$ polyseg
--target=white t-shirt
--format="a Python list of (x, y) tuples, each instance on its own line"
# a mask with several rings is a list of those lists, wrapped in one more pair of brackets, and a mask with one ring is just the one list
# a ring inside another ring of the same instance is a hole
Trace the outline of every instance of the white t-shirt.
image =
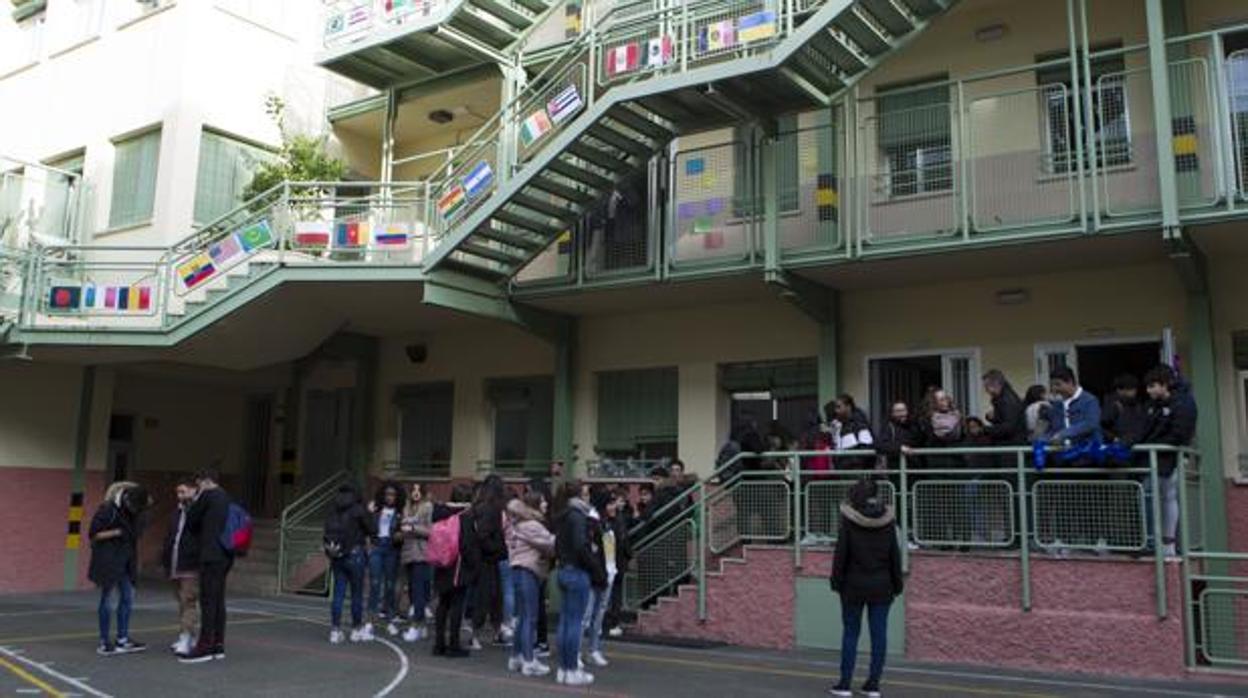
[(397, 513), (395, 508), (386, 507), (382, 509), (379, 519), (378, 532), (378, 538), (389, 538), (390, 536), (393, 520)]

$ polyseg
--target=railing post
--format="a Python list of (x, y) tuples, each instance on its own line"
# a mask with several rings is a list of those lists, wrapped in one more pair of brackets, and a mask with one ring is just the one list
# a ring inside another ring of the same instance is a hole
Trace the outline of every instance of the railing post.
[(706, 514), (707, 489), (703, 486), (698, 498), (696, 519), (697, 527), (697, 577), (698, 581), (697, 588), (697, 612), (699, 621), (705, 621), (707, 617), (706, 559), (708, 535), (707, 527), (709, 523)]
[(901, 563), (903, 574), (908, 574), (910, 568), (909, 557), (910, 534), (909, 527), (909, 520), (907, 456), (903, 453), (899, 457), (900, 476), (899, 481), (900, 486), (899, 511), (900, 528), (902, 540), (900, 546)]
[(963, 117), (966, 112), (964, 89), (964, 81), (959, 80), (956, 84), (956, 112), (953, 116), (953, 126), (956, 130), (957, 138), (956, 150), (951, 158), (958, 168), (958, 212), (963, 240), (969, 242), (971, 234), (970, 191), (970, 181), (968, 163), (967, 133), (964, 127)]
[(1191, 568), (1189, 530), (1191, 514), (1188, 508), (1188, 500), (1186, 491), (1187, 453), (1183, 452), (1176, 454), (1177, 466), (1173, 476), (1178, 478), (1179, 487), (1178, 494), (1180, 509), (1179, 538), (1182, 570), (1181, 582), (1184, 611), (1185, 658), (1187, 667), (1194, 668), (1196, 664), (1194, 631), (1195, 625), (1191, 594)]
[(680, 72), (688, 72), (689, 55), (694, 38), (691, 33), (691, 29), (689, 13), (689, 2), (681, 2), (681, 47)]
[(1159, 620), (1164, 620), (1167, 616), (1165, 556), (1164, 546), (1162, 540), (1162, 511), (1159, 493), (1158, 464), (1158, 452), (1152, 448), (1149, 452), (1149, 469), (1151, 501), (1153, 542), (1154, 546), (1154, 563), (1156, 586), (1156, 612)]
[(1016, 455), (1016, 467), (1017, 497), (1019, 513), (1019, 530), (1022, 608), (1026, 613), (1032, 609), (1031, 588), (1030, 551), (1030, 534), (1028, 522), (1027, 489), (1026, 482), (1025, 451), (1019, 450)]
[(792, 482), (793, 489), (792, 496), (792, 515), (788, 517), (792, 530), (792, 535), (794, 543), (794, 568), (802, 567), (802, 560), (801, 539), (802, 535), (801, 514), (801, 461), (800, 457), (791, 458)]
[[(288, 224), (293, 225), (293, 221), (294, 217), (291, 213), (290, 202), (290, 181), (285, 181), (282, 186), (282, 190), (277, 208), (281, 210), (285, 211)], [(277, 245), (278, 266), (284, 266), (286, 250), (288, 246), (288, 242), (287, 231), (288, 225), (279, 226)]]

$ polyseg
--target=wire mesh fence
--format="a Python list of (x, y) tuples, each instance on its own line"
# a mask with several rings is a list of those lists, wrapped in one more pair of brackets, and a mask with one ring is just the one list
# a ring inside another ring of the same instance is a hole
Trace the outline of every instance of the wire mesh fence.
[(1226, 66), (1227, 89), (1231, 122), (1231, 137), (1238, 193), (1241, 199), (1248, 200), (1248, 49), (1233, 52), (1227, 59)]
[[(839, 532), (840, 504), (847, 499), (849, 490), (857, 481), (848, 478), (847, 480), (817, 480), (805, 484), (803, 495), (803, 518), (802, 543), (809, 545), (835, 543)], [(894, 485), (888, 480), (877, 480), (878, 495), (884, 502), (896, 508), (896, 491)]]
[(968, 477), (960, 480), (927, 480), (916, 483), (912, 489), (911, 504), (912, 508), (911, 521), (914, 541), (921, 546), (948, 546), (989, 548), (1010, 546), (1015, 540), (1015, 491), (1011, 482)]
[(1248, 666), (1248, 587), (1244, 587), (1248, 579), (1234, 584), (1223, 583), (1203, 590), (1198, 598), (1200, 633), (1200, 650), (1203, 660), (1216, 665)]
[(1073, 480), (1049, 480), (1037, 482), (1032, 488), (1034, 537), (1038, 545), (1061, 550), (1091, 550), (1099, 552), (1144, 550), (1148, 544), (1148, 519), (1143, 485), (1133, 480)]
[(747, 257), (750, 252), (756, 201), (752, 189), (753, 178), (749, 174), (752, 160), (749, 145), (739, 141), (678, 152), (674, 159), (670, 229), (672, 234), (670, 257), (674, 264)]
[(697, 558), (693, 550), (696, 533), (694, 519), (685, 519), (641, 544), (634, 557), (631, 571), (624, 576), (624, 601), (629, 608), (637, 608), (693, 573)]
[(742, 542), (783, 542), (792, 535), (791, 485), (787, 480), (773, 478), (756, 480), (741, 479), (710, 496), (707, 503), (708, 535), (708, 547), (711, 552), (719, 554)]

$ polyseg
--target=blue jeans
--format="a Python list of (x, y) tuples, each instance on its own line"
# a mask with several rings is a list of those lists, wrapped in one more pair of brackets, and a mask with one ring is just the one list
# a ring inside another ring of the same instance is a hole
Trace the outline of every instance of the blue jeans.
[(370, 616), (376, 617), (380, 608), (383, 615), (388, 616), (393, 614), (395, 607), (395, 593), (399, 555), (399, 550), (384, 540), (381, 544), (369, 552), (368, 559), (369, 592), (368, 607)]
[(505, 558), (498, 563), (502, 602), (503, 622), (510, 623), (516, 616), (516, 593), (513, 581), (513, 572), (509, 560)]
[(861, 628), (862, 615), (865, 605), (867, 609), (871, 643), (871, 658), (868, 682), (878, 684), (883, 672), (887, 649), (887, 625), (891, 602), (865, 604), (847, 601), (842, 595), (842, 617), (843, 627), (841, 657), (841, 682), (847, 686), (853, 677)]
[(589, 599), (590, 589), (590, 574), (585, 570), (570, 566), (561, 566), (558, 572), (557, 579), (562, 595), (560, 614), (556, 640), (559, 651), (559, 666), (566, 671), (577, 670), (582, 632), (582, 625)]
[(426, 610), (431, 596), (431, 587), (433, 572), (431, 565), (426, 562), (412, 562), (407, 564), (407, 574), (409, 589), (409, 601), (413, 610), (412, 619), (414, 623), (424, 623)]
[(607, 588), (600, 590), (593, 588), (584, 621), (584, 625), (588, 644), (588, 648), (591, 653), (601, 651), (603, 622), (611, 597), (611, 584)]
[(332, 560), (331, 569), (333, 576), (333, 591), (331, 603), (331, 623), (334, 628), (340, 628), (344, 599), (349, 584), (351, 593), (351, 611), (353, 627), (358, 627), (362, 624), (363, 608), (363, 581), (366, 562), (363, 548), (356, 548), (340, 558)]
[(100, 599), (98, 609), (99, 628), (101, 641), (105, 643), (109, 642), (111, 617), (113, 612), (112, 597), (113, 589), (117, 590), (118, 602), (116, 606), (117, 622), (117, 639), (128, 639), (129, 623), (133, 602), (133, 586), (129, 578), (123, 575), (118, 582), (112, 585), (100, 588)]
[(513, 583), (513, 591), (518, 612), (518, 621), (513, 642), (513, 654), (521, 657), (527, 662), (533, 661), (535, 645), (541, 583), (536, 574), (525, 568), (509, 569), (510, 577)]

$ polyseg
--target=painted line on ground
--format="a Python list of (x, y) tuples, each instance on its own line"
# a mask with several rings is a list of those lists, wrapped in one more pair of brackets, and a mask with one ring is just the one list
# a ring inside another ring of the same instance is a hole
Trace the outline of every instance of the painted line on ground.
[(7, 648), (0, 647), (0, 653), (11, 659), (61, 682), (69, 685), (88, 695), (98, 698), (113, 698), (111, 695), (98, 690), (79, 680), (64, 674), (18, 654)]
[(409, 671), (409, 661), (404, 651), (398, 646), (389, 640), (384, 638), (377, 638), (378, 641), (391, 649), (398, 658), (400, 662), (400, 668), (390, 683), (374, 694), (374, 698), (384, 698), (392, 692), (406, 677)]
[(0, 666), (7, 669), (18, 678), (30, 684), (34, 688), (17, 688), (16, 693), (36, 694), (43, 693), (54, 698), (66, 698), (64, 693), (11, 661), (0, 656)]
[[(22, 644), (27, 644), (65, 640), (98, 639), (98, 630), (20, 637), (0, 638), (0, 646)], [(282, 622), (290, 619), (266, 614), (266, 617), (245, 619), (229, 622), (230, 626)], [(173, 625), (155, 626), (131, 629), (134, 633), (138, 634), (168, 632), (175, 632), (181, 629), (181, 625), (171, 624)]]

